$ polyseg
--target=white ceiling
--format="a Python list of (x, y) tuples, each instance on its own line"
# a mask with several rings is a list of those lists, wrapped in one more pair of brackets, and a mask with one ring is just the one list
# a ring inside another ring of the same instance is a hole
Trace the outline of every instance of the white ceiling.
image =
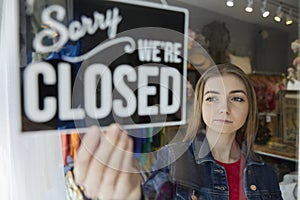
[(293, 17), (296, 22), (299, 4), (299, 0), (269, 0), (267, 2), (267, 7), (270, 12), (270, 14), (267, 18), (263, 18), (260, 10), (262, 5), (260, 0), (253, 0), (253, 6), (254, 12), (250, 13), (245, 12), (244, 9), (247, 4), (247, 0), (235, 0), (235, 6), (230, 8), (225, 5), (226, 0), (175, 0), (175, 1), (188, 4), (209, 10), (224, 15), (239, 19), (240, 20), (256, 24), (260, 24), (264, 26), (268, 26), (288, 30), (290, 29), (297, 30), (297, 22), (290, 26), (285, 25), (285, 19), (279, 23), (274, 21), (273, 17), (274, 17), (278, 6), (280, 1), (283, 3), (283, 10), (287, 11), (287, 6), (291, 4), (292, 12)]

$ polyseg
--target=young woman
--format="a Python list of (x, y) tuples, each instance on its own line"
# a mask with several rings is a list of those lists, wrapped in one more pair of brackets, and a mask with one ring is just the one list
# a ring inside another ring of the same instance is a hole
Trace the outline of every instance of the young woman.
[(222, 64), (210, 68), (200, 77), (195, 89), (195, 98), (193, 111), (184, 141), (167, 145), (157, 154), (157, 162), (151, 175), (143, 184), (134, 165), (132, 154), (133, 144), (128, 134), (116, 125), (110, 126), (105, 132), (96, 127), (91, 128), (82, 141), (83, 146), (79, 150), (74, 172), (77, 183), (85, 187), (85, 194), (90, 197), (97, 197), (101, 199), (195, 199), (229, 200), (258, 199), (282, 199), (276, 175), (273, 168), (256, 157), (253, 151), (253, 144), (257, 128), (257, 110), (255, 93), (245, 73), (237, 67), (231, 64)]

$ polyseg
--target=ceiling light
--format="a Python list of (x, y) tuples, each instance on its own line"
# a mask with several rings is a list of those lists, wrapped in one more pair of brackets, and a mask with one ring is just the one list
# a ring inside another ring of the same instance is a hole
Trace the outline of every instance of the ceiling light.
[(231, 7), (235, 6), (234, 5), (234, 1), (232, 0), (227, 0), (226, 2), (226, 6)]
[(246, 12), (253, 12), (252, 4), (253, 6), (253, 0), (248, 0), (248, 3), (245, 9)]
[(282, 5), (280, 4), (277, 9), (276, 13), (276, 17), (275, 15), (274, 19), (276, 22), (281, 22), (281, 19), (283, 15), (282, 9)]
[(263, 12), (262, 10), (262, 16), (265, 18), (269, 16), (270, 12), (268, 10), (264, 10)]
[(262, 15), (264, 18), (268, 17), (270, 13), (267, 9), (266, 3), (267, 5), (267, 0), (263, 0), (262, 3), (262, 8), (261, 9)]
[(291, 18), (292, 14), (292, 10), (290, 8), (289, 13), (286, 14), (286, 25), (289, 25), (293, 23), (293, 19)]

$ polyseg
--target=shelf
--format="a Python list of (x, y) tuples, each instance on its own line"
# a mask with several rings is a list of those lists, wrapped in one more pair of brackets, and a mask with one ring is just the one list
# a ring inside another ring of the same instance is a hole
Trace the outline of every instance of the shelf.
[(261, 116), (266, 116), (277, 117), (277, 114), (273, 112), (259, 112), (258, 115)]
[(267, 145), (254, 145), (254, 151), (259, 154), (265, 156), (267, 156), (280, 159), (296, 162), (298, 162), (297, 151), (298, 150), (294, 147), (290, 146), (287, 145), (285, 148), (279, 149), (275, 149), (271, 148)]

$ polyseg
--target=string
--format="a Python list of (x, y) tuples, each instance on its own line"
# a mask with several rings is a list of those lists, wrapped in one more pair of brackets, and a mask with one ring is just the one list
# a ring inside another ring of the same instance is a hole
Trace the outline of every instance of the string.
[(168, 6), (168, 4), (166, 0), (160, 0), (161, 2), (164, 6)]

